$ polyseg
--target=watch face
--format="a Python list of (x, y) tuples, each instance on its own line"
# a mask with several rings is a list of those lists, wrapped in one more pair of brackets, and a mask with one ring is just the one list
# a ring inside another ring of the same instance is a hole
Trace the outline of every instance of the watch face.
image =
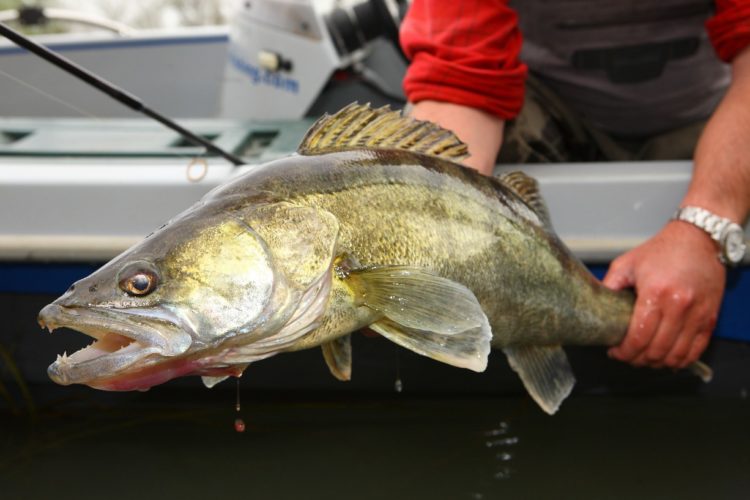
[(733, 264), (737, 264), (742, 261), (746, 250), (746, 246), (744, 240), (744, 233), (740, 230), (731, 230), (726, 236), (724, 247), (724, 254), (727, 261)]

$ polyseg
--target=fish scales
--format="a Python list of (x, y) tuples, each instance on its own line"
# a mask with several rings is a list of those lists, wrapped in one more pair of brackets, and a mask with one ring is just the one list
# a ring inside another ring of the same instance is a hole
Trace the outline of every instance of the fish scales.
[[(629, 295), (610, 291), (594, 280), (586, 269), (562, 247), (556, 237), (524, 219), (520, 213), (528, 214), (529, 208), (509, 190), (496, 181), (437, 158), (406, 152), (373, 150), (369, 151), (346, 151), (317, 156), (282, 159), (249, 176), (238, 180), (214, 194), (243, 200), (242, 192), (260, 190), (277, 200), (318, 207), (333, 213), (341, 224), (339, 248), (353, 254), (364, 266), (390, 264), (424, 267), (464, 284), (475, 293), (493, 328), (493, 346), (500, 347), (511, 344), (616, 344), (625, 333), (632, 305)], [(330, 332), (317, 332), (321, 341), (338, 334), (333, 325), (331, 321)]]

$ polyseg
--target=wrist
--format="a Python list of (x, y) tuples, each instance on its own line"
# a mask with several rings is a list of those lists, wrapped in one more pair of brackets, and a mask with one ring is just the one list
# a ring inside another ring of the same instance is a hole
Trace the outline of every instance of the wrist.
[(725, 218), (732, 222), (742, 225), (747, 215), (746, 208), (737, 203), (733, 203), (727, 196), (712, 197), (692, 195), (688, 193), (679, 206), (681, 208), (689, 206), (693, 206), (702, 208), (720, 217)]
[(731, 220), (720, 216), (704, 208), (690, 205), (684, 205), (674, 213), (672, 220), (685, 225), (703, 233), (704, 243), (708, 237), (713, 244), (714, 249), (718, 250), (717, 255), (720, 262), (728, 266), (735, 266), (742, 262), (746, 250), (746, 246), (743, 228)]

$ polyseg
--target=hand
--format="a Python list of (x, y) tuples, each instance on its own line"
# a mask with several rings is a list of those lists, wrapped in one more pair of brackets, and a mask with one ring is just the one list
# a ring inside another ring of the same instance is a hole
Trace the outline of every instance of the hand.
[(608, 353), (613, 358), (639, 366), (683, 368), (697, 361), (707, 346), (717, 319), (726, 279), (726, 270), (717, 258), (718, 246), (705, 232), (687, 223), (672, 220), (655, 236), (643, 244), (615, 259), (603, 281), (611, 289), (635, 288), (637, 298), (626, 336), (619, 345), (611, 348)]

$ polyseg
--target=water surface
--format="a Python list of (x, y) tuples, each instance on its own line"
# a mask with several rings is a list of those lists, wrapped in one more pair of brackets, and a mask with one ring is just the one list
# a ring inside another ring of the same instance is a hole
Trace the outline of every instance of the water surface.
[(319, 394), (245, 394), (241, 414), (247, 425), (245, 433), (234, 432), (235, 411), (232, 391), (226, 390), (194, 398), (189, 391), (172, 389), (125, 397), (127, 404), (101, 403), (94, 407), (79, 399), (56, 403), (51, 409), (40, 409), (36, 419), (3, 415), (0, 469), (3, 498), (188, 498), (343, 499), (670, 498), (747, 499), (750, 492), (750, 401), (741, 397), (669, 396), (573, 396), (556, 416), (545, 416), (526, 396), (472, 397), (367, 396)]

